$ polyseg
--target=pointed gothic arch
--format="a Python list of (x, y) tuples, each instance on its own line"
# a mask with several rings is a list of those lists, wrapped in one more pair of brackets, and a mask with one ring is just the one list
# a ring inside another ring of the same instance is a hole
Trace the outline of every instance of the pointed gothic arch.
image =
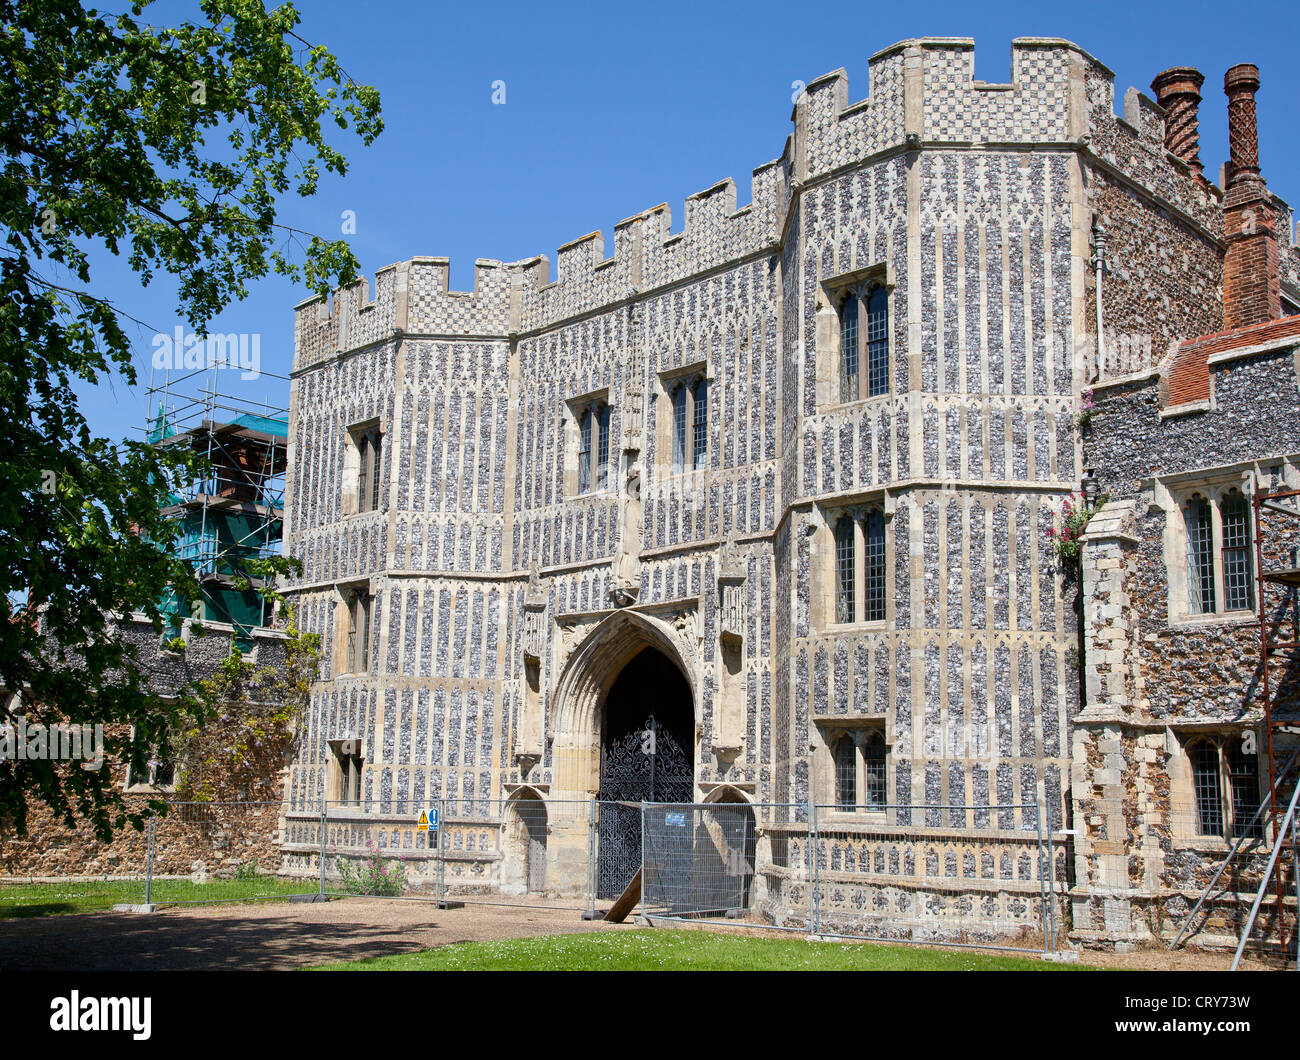
[(560, 791), (578, 797), (597, 793), (600, 781), (600, 734), (607, 697), (624, 668), (648, 647), (660, 653), (679, 670), (690, 690), (692, 719), (697, 729), (701, 722), (702, 709), (698, 679), (691, 658), (690, 633), (657, 617), (621, 609), (600, 622), (571, 653), (558, 679), (548, 726), (554, 738), (554, 769), (553, 796)]

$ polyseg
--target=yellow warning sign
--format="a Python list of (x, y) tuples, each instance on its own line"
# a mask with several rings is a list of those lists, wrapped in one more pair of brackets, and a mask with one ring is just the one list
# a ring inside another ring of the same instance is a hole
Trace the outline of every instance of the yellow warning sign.
[(424, 832), (429, 830), (429, 826), (428, 815), (426, 811), (422, 810), (419, 816), (417, 828), (418, 831)]

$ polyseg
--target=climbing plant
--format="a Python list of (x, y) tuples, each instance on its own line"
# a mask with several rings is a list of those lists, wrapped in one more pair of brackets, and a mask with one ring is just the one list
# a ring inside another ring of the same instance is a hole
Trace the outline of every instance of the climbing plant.
[[(256, 665), (234, 647), (211, 677), (198, 682), (198, 691), (192, 704), (181, 713), (182, 720), (171, 742), (178, 763), (177, 792), (180, 798), (196, 800), (279, 798), (278, 776), (296, 744), (298, 725), (320, 662), (320, 635), (304, 632), (298, 627), (294, 609), (281, 601), (281, 613), (284, 617), (284, 657), (282, 665)], [(202, 627), (191, 626), (193, 634)]]
[(1062, 524), (1059, 528), (1054, 526), (1047, 529), (1047, 535), (1051, 540), (1057, 556), (1068, 563), (1071, 568), (1077, 568), (1080, 559), (1081, 549), (1080, 539), (1095, 512), (1106, 503), (1109, 494), (1101, 494), (1094, 506), (1089, 506), (1085, 498), (1078, 494), (1077, 506), (1074, 495), (1067, 497), (1062, 503)]

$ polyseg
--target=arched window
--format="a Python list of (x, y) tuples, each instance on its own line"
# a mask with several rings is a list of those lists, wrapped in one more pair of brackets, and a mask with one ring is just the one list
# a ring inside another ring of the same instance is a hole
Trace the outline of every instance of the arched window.
[(857, 806), (856, 750), (853, 738), (847, 734), (842, 736), (835, 742), (833, 751), (834, 755), (836, 786), (836, 802), (840, 809), (852, 809)]
[(1215, 610), (1215, 581), (1212, 516), (1209, 501), (1197, 494), (1188, 503), (1185, 516), (1186, 522), (1187, 554), (1189, 586), (1188, 595), (1190, 608), (1193, 613), (1212, 614)]
[(1207, 739), (1195, 741), (1188, 749), (1192, 768), (1192, 776), (1196, 802), (1198, 833), (1202, 835), (1223, 835), (1223, 821), (1221, 768), (1218, 745)]
[(1225, 734), (1220, 737), (1198, 737), (1187, 745), (1196, 803), (1197, 834), (1232, 839), (1245, 837), (1259, 838), (1263, 836), (1262, 822), (1254, 819), (1261, 802), (1259, 756), (1254, 750), (1254, 733), (1250, 730)]
[(886, 759), (884, 737), (880, 731), (873, 731), (866, 736), (862, 746), (865, 769), (865, 805), (871, 809), (883, 809), (886, 804)]

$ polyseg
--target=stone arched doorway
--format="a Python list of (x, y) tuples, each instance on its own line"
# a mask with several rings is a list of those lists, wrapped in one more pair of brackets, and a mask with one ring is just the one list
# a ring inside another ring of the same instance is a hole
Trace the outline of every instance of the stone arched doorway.
[(540, 894), (546, 891), (548, 817), (546, 804), (537, 792), (531, 789), (521, 789), (507, 803), (504, 840), (503, 891), (513, 894)]
[(646, 646), (619, 673), (605, 698), (600, 723), (599, 809), (597, 859), (597, 897), (617, 898), (641, 866), (641, 802), (691, 802), (694, 798), (695, 719), (690, 685), (676, 664), (657, 648)]

